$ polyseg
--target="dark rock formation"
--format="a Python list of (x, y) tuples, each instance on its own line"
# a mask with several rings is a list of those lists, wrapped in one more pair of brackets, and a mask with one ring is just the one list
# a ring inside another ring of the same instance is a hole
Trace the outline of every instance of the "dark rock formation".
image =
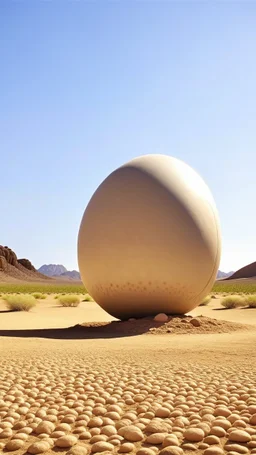
[(35, 267), (32, 264), (28, 259), (24, 258), (20, 259), (18, 259), (18, 263), (20, 264), (27, 269), (32, 271), (36, 271)]

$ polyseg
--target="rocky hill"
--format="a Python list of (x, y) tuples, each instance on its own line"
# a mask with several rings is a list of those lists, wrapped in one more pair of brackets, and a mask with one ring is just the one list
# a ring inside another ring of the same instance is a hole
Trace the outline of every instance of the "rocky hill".
[(256, 280), (256, 262), (255, 262), (243, 267), (234, 273), (229, 277), (225, 279), (229, 280), (237, 279), (250, 278), (255, 278)]
[(37, 270), (38, 272), (43, 274), (49, 277), (58, 276), (59, 276), (62, 274), (67, 272), (67, 270), (63, 265), (57, 264), (44, 264)]
[(69, 271), (63, 265), (57, 264), (43, 264), (38, 270), (38, 272), (42, 273), (47, 276), (49, 277), (71, 281), (69, 280), (79, 281), (81, 280), (79, 272), (75, 270)]
[(70, 271), (67, 271), (63, 273), (60, 275), (58, 275), (58, 278), (69, 279), (79, 281), (81, 280), (80, 273), (78, 271), (74, 270)]
[(38, 272), (29, 260), (24, 258), (18, 260), (16, 253), (11, 249), (7, 246), (0, 245), (0, 282), (21, 281), (41, 281), (47, 279), (47, 277)]

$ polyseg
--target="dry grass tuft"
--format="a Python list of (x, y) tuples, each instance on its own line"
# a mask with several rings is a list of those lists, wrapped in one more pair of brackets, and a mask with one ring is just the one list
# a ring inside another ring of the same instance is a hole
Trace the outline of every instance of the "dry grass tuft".
[(30, 311), (36, 304), (36, 299), (31, 295), (22, 294), (12, 295), (5, 296), (5, 298), (6, 304), (9, 310), (14, 311)]
[(246, 304), (246, 300), (239, 296), (235, 296), (231, 295), (233, 296), (228, 296), (223, 298), (221, 301), (221, 305), (225, 307), (227, 309), (232, 309), (245, 306)]
[(209, 295), (207, 295), (199, 305), (200, 306), (204, 306), (208, 305), (208, 304), (211, 300), (211, 296)]
[(246, 304), (247, 304), (249, 308), (256, 308), (256, 294), (252, 295), (250, 295), (246, 297)]
[(58, 300), (59, 300), (60, 305), (64, 307), (76, 307), (78, 306), (80, 302), (80, 298), (76, 295), (62, 295), (64, 296), (60, 296)]
[(88, 294), (86, 294), (83, 296), (83, 300), (81, 301), (86, 302), (93, 302), (94, 301), (92, 297)]
[(36, 299), (46, 299), (47, 295), (39, 292), (35, 292), (31, 294), (33, 295), (32, 296)]

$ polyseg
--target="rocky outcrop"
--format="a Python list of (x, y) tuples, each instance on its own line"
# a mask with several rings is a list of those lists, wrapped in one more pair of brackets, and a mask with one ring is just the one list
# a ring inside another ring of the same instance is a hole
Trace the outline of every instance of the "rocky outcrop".
[(0, 256), (0, 270), (5, 271), (7, 270), (8, 266), (8, 264), (5, 257), (4, 256)]
[(58, 276), (59, 276), (64, 273), (68, 271), (67, 270), (63, 265), (59, 264), (43, 264), (38, 270), (38, 272), (43, 274), (49, 277)]
[(18, 263), (17, 257), (13, 250), (6, 246), (1, 246), (0, 244), (0, 256), (3, 256), (6, 260), (8, 264), (15, 266), (17, 266), (17, 261)]
[(32, 271), (36, 271), (35, 267), (32, 264), (28, 259), (24, 258), (20, 259), (18, 259), (18, 263), (20, 264), (28, 270)]
[(14, 251), (7, 246), (0, 245), (0, 282), (17, 281), (43, 281), (51, 279), (37, 272), (35, 268), (29, 260), (24, 258), (18, 259)]

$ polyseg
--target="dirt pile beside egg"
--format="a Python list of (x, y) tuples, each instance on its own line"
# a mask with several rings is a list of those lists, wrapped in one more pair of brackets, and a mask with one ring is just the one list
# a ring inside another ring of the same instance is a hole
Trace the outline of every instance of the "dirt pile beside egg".
[(195, 318), (190, 316), (170, 316), (162, 314), (160, 315), (156, 315), (155, 318), (149, 317), (138, 319), (132, 318), (126, 321), (98, 322), (91, 322), (76, 326), (76, 328), (85, 334), (94, 336), (99, 335), (108, 337), (113, 335), (120, 336), (126, 336), (142, 334), (164, 335), (167, 334), (185, 334), (228, 333), (236, 331), (255, 330), (252, 326), (228, 321), (214, 319), (212, 318), (201, 316)]

